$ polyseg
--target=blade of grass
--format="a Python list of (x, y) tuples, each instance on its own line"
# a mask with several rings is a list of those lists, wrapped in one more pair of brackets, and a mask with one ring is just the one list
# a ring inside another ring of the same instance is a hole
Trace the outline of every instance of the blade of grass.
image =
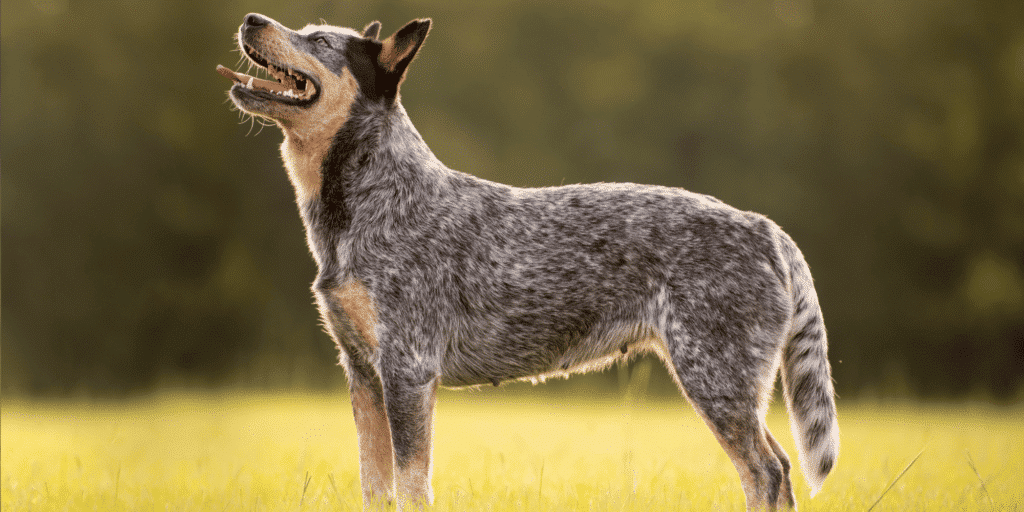
[(878, 498), (866, 511), (869, 512), (878, 504), (887, 493), (895, 484), (910, 468), (919, 458), (924, 452), (924, 447), (915, 457), (900, 473), (888, 486), (882, 493)]
[(990, 504), (990, 507), (993, 507), (993, 501), (982, 478), (973, 461), (969, 451), (965, 450), (966, 455), (968, 463), (978, 479), (985, 494)]
[(305, 475), (304, 484), (301, 497), (300, 498), (300, 508), (304, 502), (304, 497), (307, 491), (308, 486), (311, 480), (311, 477), (307, 471)]
[(336, 486), (335, 480), (333, 476), (333, 473), (329, 473), (329, 480), (331, 485), (339, 504), (340, 505), (344, 506), (344, 503)]
[(544, 461), (542, 460), (539, 477), (538, 500), (538, 507), (542, 502), (543, 483), (544, 465)]

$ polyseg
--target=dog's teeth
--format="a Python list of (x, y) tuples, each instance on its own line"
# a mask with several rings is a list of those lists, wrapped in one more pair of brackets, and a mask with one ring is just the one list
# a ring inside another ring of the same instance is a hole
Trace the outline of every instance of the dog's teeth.
[(253, 84), (254, 79), (255, 78), (250, 76), (249, 80), (248, 80), (247, 84), (245, 84), (247, 88), (251, 89)]

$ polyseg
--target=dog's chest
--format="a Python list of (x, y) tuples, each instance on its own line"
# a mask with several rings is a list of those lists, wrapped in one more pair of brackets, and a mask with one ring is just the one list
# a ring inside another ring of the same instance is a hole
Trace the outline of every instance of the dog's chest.
[(322, 141), (304, 142), (297, 138), (286, 133), (285, 139), (280, 148), (285, 167), (296, 194), (299, 205), (307, 202), (317, 194), (321, 186), (321, 169), (325, 155), (329, 147), (329, 143)]

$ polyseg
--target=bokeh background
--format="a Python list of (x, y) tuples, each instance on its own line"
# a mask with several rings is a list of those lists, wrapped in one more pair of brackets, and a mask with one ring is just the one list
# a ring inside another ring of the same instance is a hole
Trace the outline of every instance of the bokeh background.
[[(0, 147), (2, 219), (0, 389), (5, 396), (126, 396), (168, 387), (332, 390), (345, 387), (332, 342), (320, 329), (308, 285), (316, 275), (279, 155), (280, 131), (241, 120), (226, 101), (227, 80), (213, 72), (217, 64), (236, 65), (232, 34), (248, 11), (262, 12), (293, 28), (319, 20), (359, 28), (379, 18), (387, 35), (413, 17), (433, 17), (434, 26), (403, 87), (403, 103), (437, 157), (455, 169), (521, 187), (619, 180), (681, 186), (769, 216), (794, 236), (810, 263), (828, 326), (836, 387), (842, 399), (965, 398), (1021, 403), (1024, 392), (1024, 3), (1017, 0), (754, 0), (442, 1), (278, 2), (5, 0), (0, 5)], [(613, 371), (537, 387), (599, 392), (618, 389), (623, 375)], [(665, 373), (655, 370), (652, 392), (676, 393)]]

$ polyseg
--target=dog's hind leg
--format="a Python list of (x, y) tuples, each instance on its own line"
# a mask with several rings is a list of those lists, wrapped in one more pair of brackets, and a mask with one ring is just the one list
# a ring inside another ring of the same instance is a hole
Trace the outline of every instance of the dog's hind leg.
[(740, 415), (729, 418), (716, 413), (702, 414), (739, 473), (744, 490), (748, 510), (767, 510), (790, 509), (795, 508), (788, 473), (766, 438), (767, 432), (762, 422)]
[(700, 341), (688, 339), (686, 332), (665, 332), (668, 364), (674, 372), (682, 391), (710, 428), (738, 471), (745, 494), (748, 510), (774, 510), (794, 507), (787, 468), (788, 460), (777, 455), (774, 442), (764, 425), (765, 406), (771, 387), (755, 380), (766, 374), (763, 365), (768, 363), (757, 362), (742, 348), (734, 343), (709, 339)]
[(764, 426), (765, 437), (776, 456), (782, 464), (784, 476), (783, 480), (783, 484), (780, 490), (780, 499), (789, 506), (795, 508), (795, 497), (790, 477), (791, 464), (788, 456), (781, 446), (768, 429)]
[(437, 388), (440, 382), (440, 377), (419, 372), (415, 364), (402, 365), (383, 363), (382, 371), (385, 402), (394, 449), (394, 464), (396, 476), (396, 494), (399, 510), (419, 509), (433, 503), (433, 492), (431, 487), (432, 467), (432, 430)]
[(383, 509), (394, 499), (393, 454), (391, 432), (385, 408), (381, 381), (370, 365), (356, 365), (349, 361), (347, 365), (350, 393), (358, 440), (360, 461), (360, 472), (364, 509)]

